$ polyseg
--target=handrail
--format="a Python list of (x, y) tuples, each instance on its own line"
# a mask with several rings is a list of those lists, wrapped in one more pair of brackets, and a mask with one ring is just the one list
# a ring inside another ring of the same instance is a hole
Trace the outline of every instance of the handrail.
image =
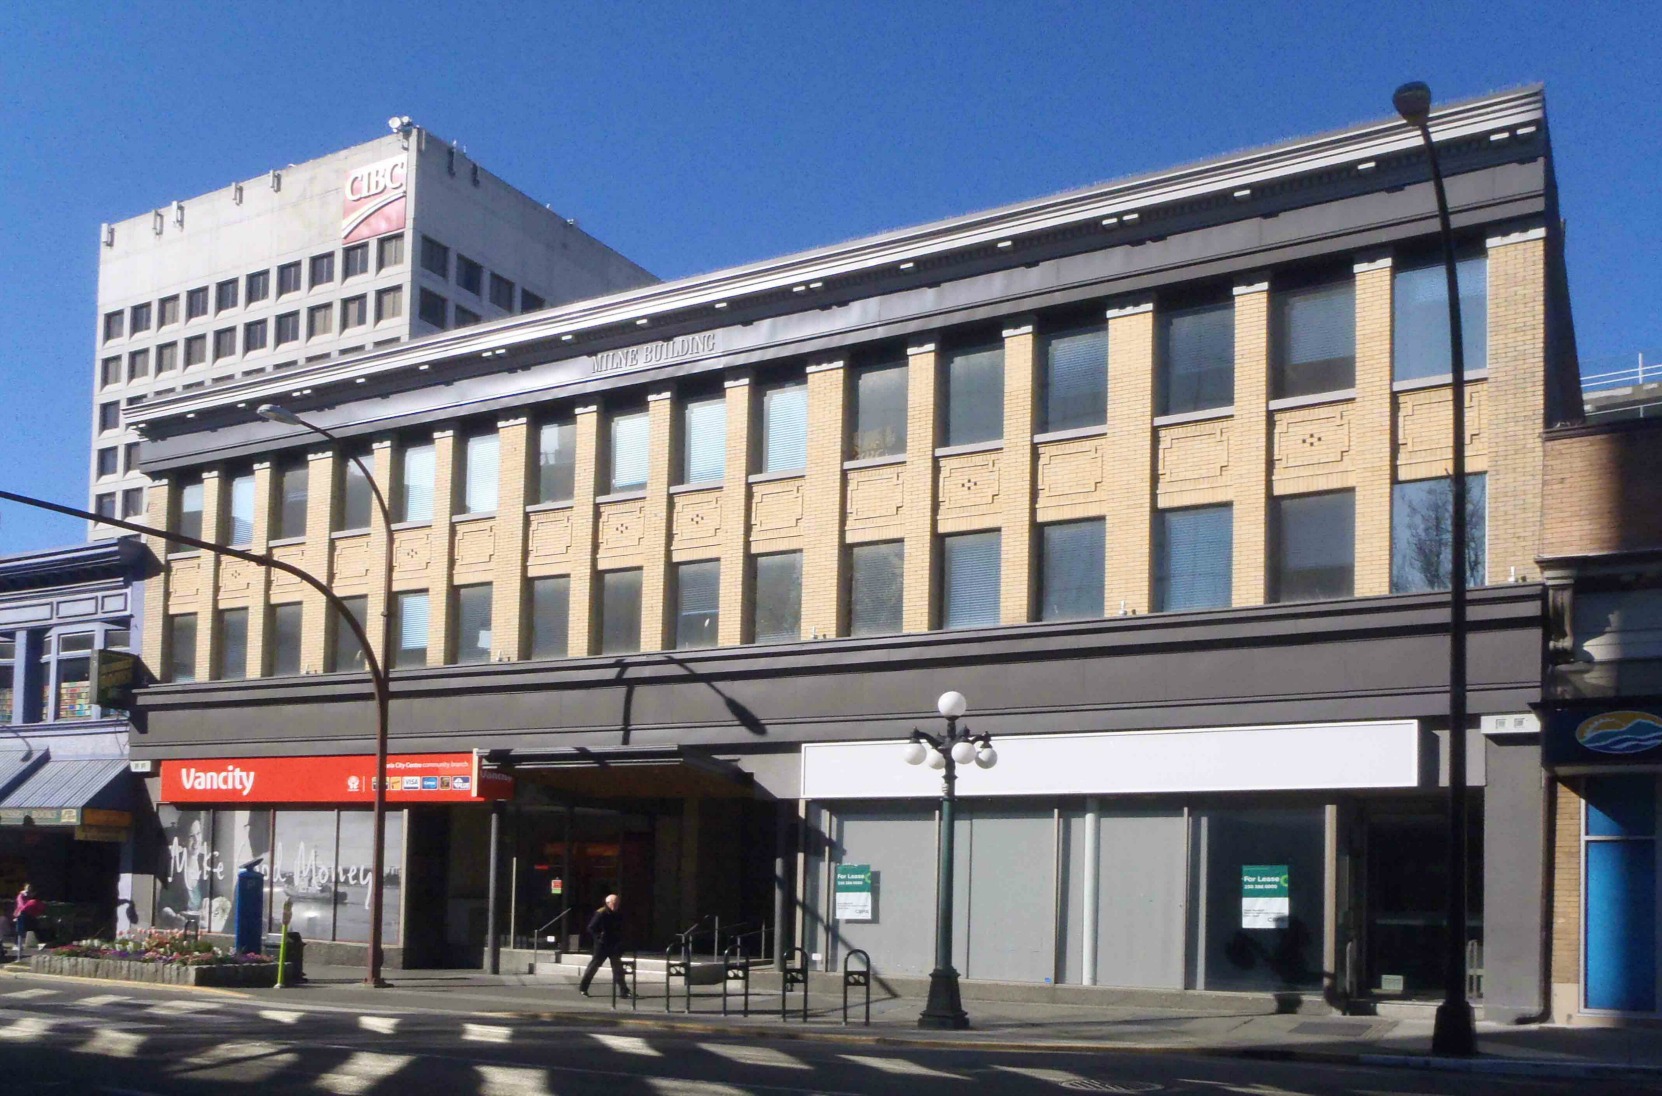
[[(851, 949), (844, 957), (842, 976), (843, 1003), (842, 1007), (844, 1027), (848, 1024), (849, 987), (854, 986), (864, 987), (864, 1025), (870, 1027), (871, 1005), (871, 962), (869, 954), (862, 949)], [(863, 961), (863, 969), (853, 970), (849, 969), (849, 963), (857, 956)]]
[(568, 907), (547, 923), (536, 930), (532, 936), (532, 972), (535, 973), (538, 956), (539, 946), (547, 930), (553, 927), (570, 914), (575, 907)]

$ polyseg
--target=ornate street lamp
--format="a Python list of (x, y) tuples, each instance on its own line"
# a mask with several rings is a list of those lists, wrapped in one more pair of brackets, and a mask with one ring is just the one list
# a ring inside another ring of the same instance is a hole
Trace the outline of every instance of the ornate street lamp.
[(1451, 347), (1452, 452), (1451, 456), (1452, 510), (1450, 529), (1450, 593), (1448, 829), (1449, 867), (1446, 916), (1445, 997), (1436, 1011), (1432, 1046), (1434, 1054), (1470, 1055), (1476, 1052), (1474, 1015), (1466, 996), (1467, 873), (1466, 837), (1467, 649), (1466, 604), (1467, 494), (1465, 474), (1465, 372), (1455, 245), (1443, 176), (1429, 125), (1432, 98), (1429, 87), (1421, 81), (1401, 85), (1393, 95), (1393, 104), (1401, 117), (1419, 132), (1427, 154), (1439, 219), (1445, 273)]
[(939, 820), (936, 947), (936, 954), (926, 1006), (917, 1023), (921, 1029), (963, 1029), (969, 1026), (968, 1016), (962, 1007), (958, 974), (952, 964), (953, 879), (956, 766), (973, 763), (983, 769), (991, 769), (998, 761), (988, 733), (976, 735), (958, 723), (968, 709), (964, 695), (951, 690), (939, 696), (938, 711), (947, 721), (947, 732), (941, 739), (914, 728), (902, 754), (906, 763), (913, 765), (923, 764), (942, 773), (943, 785)]

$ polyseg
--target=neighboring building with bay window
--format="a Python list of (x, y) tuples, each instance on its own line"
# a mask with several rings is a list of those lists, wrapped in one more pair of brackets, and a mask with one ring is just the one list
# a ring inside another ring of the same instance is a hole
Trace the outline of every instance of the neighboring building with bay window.
[[(1455, 564), (1471, 578), (1473, 941), (1491, 1018), (1540, 1008), (1540, 768), (1533, 737), (1477, 734), (1478, 720), (1524, 721), (1540, 698), (1542, 430), (1581, 413), (1543, 94), (1534, 88), (1443, 107), (1433, 117), (1463, 256), (1472, 548), (1462, 562), (1449, 556), (1450, 382), (1432, 192), (1416, 135), (1396, 119), (580, 303), (146, 405), (136, 413), (154, 520), (247, 540), (326, 579), (366, 622), (393, 674), (392, 752), (414, 766), (476, 763), (468, 785), (400, 781), (396, 958), (409, 965), (477, 962), (484, 936), (491, 810), (503, 811), (501, 935), (621, 889), (634, 940), (648, 949), (705, 914), (778, 932), (829, 968), (860, 946), (888, 978), (930, 969), (937, 781), (901, 763), (899, 744), (948, 688), (968, 694), (970, 727), (993, 734), (1003, 763), (962, 774), (959, 967), (969, 979), (1309, 993), (1343, 1004), (1440, 996), (1448, 581)], [(362, 656), (319, 597), (285, 576), (164, 546), (143, 651), (165, 680), (142, 695), (148, 730), (134, 754), (159, 763), (158, 800), (200, 813), (193, 825), (263, 834), (289, 887), (335, 910), (329, 872), (295, 881), (284, 826), (330, 829), (360, 828), (372, 727)], [(300, 765), (318, 779), (243, 798), (180, 781), (183, 772), (282, 774)], [(869, 865), (878, 890), (871, 919), (836, 918), (835, 867)], [(1243, 876), (1270, 865), (1290, 878), (1285, 910), (1243, 917)], [(372, 518), (349, 453), (365, 455), (395, 510), (391, 540)], [(252, 414), (270, 399), (340, 434), (340, 448)]]
[(128, 713), (99, 707), (95, 686), (100, 668), (136, 652), (139, 586), (145, 549), (132, 537), (114, 541), (0, 557), (0, 893), (14, 894), (30, 881), (49, 905), (40, 939), (62, 942), (111, 933), (121, 921), (135, 871), (148, 880), (155, 875), (154, 814), (141, 782), (128, 771)]

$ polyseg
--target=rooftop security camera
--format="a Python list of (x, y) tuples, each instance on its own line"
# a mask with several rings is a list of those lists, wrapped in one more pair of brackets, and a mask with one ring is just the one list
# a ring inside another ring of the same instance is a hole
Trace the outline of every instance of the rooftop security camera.
[(387, 123), (391, 131), (398, 134), (411, 126), (411, 120), (409, 116), (394, 116), (387, 119)]

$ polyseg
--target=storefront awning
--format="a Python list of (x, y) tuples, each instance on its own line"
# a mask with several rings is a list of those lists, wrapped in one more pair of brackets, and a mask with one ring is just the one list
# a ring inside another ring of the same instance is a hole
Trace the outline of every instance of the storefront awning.
[(12, 790), (25, 782), (34, 771), (47, 762), (49, 755), (45, 749), (30, 749), (26, 750), (12, 750), (0, 753), (0, 801)]
[(49, 757), (29, 770), (23, 778), (6, 788), (0, 801), (0, 825), (35, 825), (123, 827), (131, 823), (132, 790), (128, 764), (124, 758), (74, 758), (58, 759)]
[(526, 780), (600, 798), (719, 796), (749, 797), (753, 792), (753, 777), (734, 763), (678, 746), (612, 746), (493, 750), (483, 755), (484, 764)]

